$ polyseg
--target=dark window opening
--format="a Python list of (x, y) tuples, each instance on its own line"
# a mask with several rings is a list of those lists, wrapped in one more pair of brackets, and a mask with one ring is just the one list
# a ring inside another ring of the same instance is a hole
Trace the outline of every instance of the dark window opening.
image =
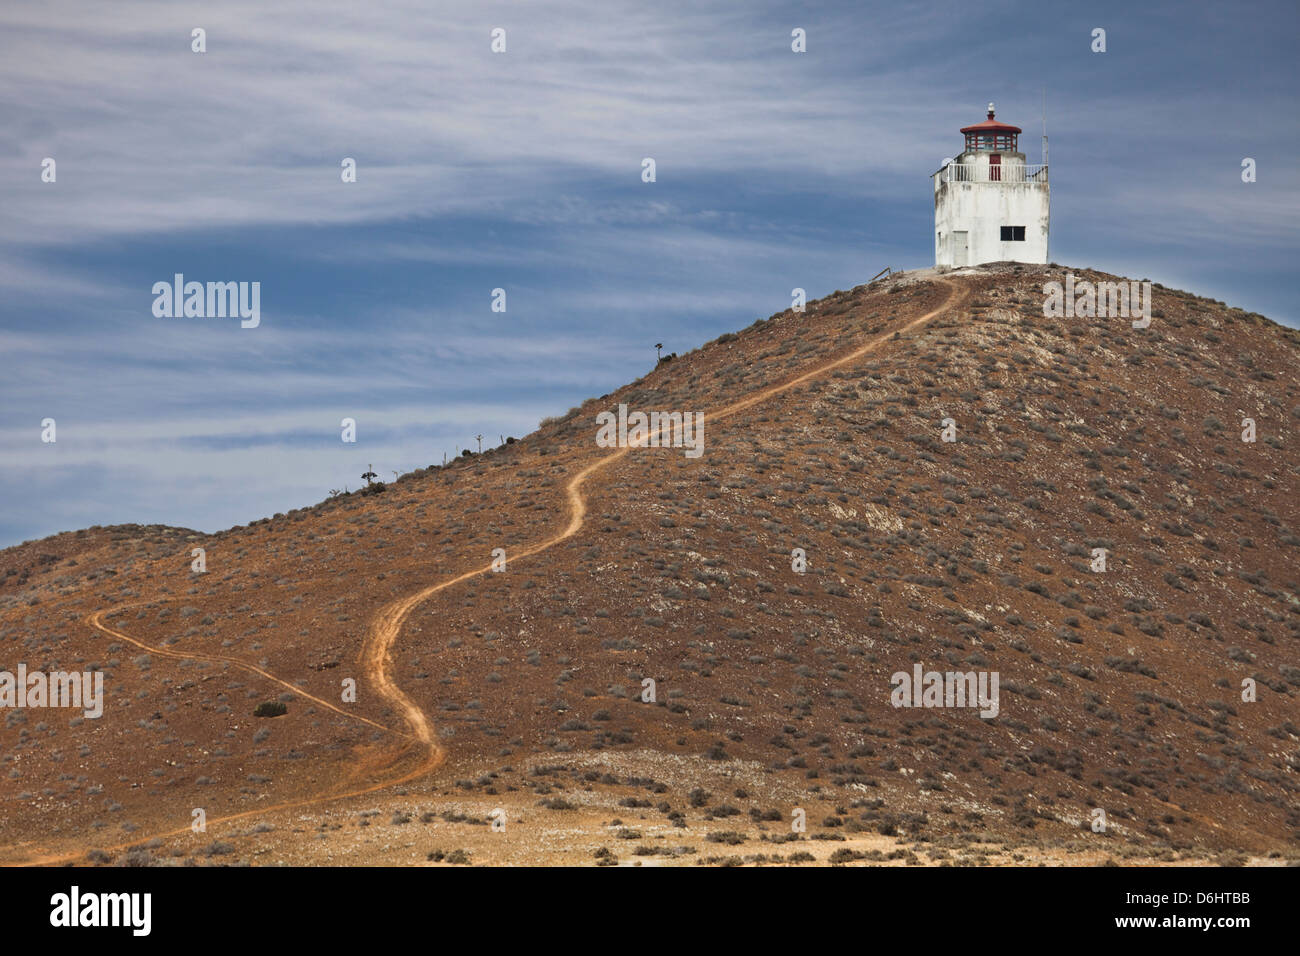
[(1001, 241), (1025, 241), (1025, 226), (1001, 226)]

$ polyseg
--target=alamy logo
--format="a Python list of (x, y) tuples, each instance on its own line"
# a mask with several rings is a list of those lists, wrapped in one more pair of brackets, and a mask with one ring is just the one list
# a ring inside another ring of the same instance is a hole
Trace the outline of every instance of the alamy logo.
[(980, 707), (980, 718), (995, 718), (999, 712), (999, 672), (923, 672), (922, 664), (914, 664), (913, 673), (897, 672), (890, 677), (893, 688), (890, 701), (895, 708)]
[(1074, 274), (1067, 274), (1066, 283), (1050, 281), (1042, 286), (1045, 297), (1043, 315), (1047, 318), (1134, 318), (1133, 328), (1147, 328), (1151, 323), (1152, 283), (1148, 281), (1099, 282), (1095, 284), (1086, 280), (1076, 282)]
[(16, 675), (8, 671), (0, 671), (0, 707), (19, 708), (69, 707), (82, 708), (85, 717), (93, 719), (101, 717), (103, 712), (103, 689), (104, 675), (102, 671), (71, 672), (55, 671), (48, 674), (39, 671), (28, 673), (25, 664), (19, 663)]
[(625, 447), (661, 447), (686, 448), (685, 456), (692, 459), (700, 457), (704, 448), (704, 416), (702, 412), (634, 412), (628, 413), (626, 404), (619, 404), (617, 413), (606, 411), (595, 416), (598, 427), (596, 442), (600, 448)]
[(260, 323), (260, 282), (185, 282), (183, 274), (177, 273), (172, 282), (160, 281), (153, 284), (152, 294), (156, 296), (152, 309), (154, 316), (160, 318), (213, 318), (240, 317), (242, 328), (256, 328)]
[(73, 885), (68, 893), (56, 893), (51, 898), (50, 925), (56, 927), (131, 927), (135, 936), (149, 936), (151, 929), (151, 893), (81, 893), (78, 886)]

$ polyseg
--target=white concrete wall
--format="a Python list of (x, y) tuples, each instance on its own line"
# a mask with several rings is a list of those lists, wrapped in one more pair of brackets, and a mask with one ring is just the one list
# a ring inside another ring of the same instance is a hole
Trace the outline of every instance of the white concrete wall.
[[(1047, 263), (1050, 197), (1048, 184), (1016, 182), (945, 182), (942, 170), (934, 176), (935, 198), (935, 263), (941, 266), (954, 266), (951, 234), (960, 231), (968, 232), (968, 265), (1000, 261)], [(988, 152), (963, 153), (955, 162), (977, 165), (976, 179), (987, 178)], [(1001, 226), (1025, 226), (1025, 241), (1001, 241)], [(1017, 163), (1023, 165), (1023, 153), (1002, 153), (1003, 170)]]

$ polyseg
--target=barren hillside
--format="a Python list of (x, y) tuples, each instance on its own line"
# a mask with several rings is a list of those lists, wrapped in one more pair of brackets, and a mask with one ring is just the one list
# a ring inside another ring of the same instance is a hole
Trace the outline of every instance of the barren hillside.
[[(1156, 285), (1152, 326), (1138, 331), (1125, 319), (1044, 319), (1042, 288), (1065, 269), (1011, 265), (901, 275), (784, 312), (675, 358), (614, 393), (590, 400), (514, 443), (404, 476), (379, 493), (345, 495), (213, 535), (160, 527), (91, 528), (0, 551), (0, 670), (105, 672), (103, 717), (67, 710), (6, 709), (0, 756), (0, 862), (514, 863), (1283, 861), (1300, 857), (1300, 602), (1295, 429), (1300, 422), (1300, 335), (1257, 315)], [(627, 409), (704, 413), (704, 449), (597, 446), (598, 413)], [(1001, 694), (995, 717), (969, 707), (893, 707), (891, 675), (925, 671), (997, 673)], [(277, 700), (283, 716), (255, 717), (255, 707)], [(190, 570), (194, 547), (206, 550), (206, 573)], [(195, 808), (205, 812), (207, 832), (190, 831)], [(1242, 441), (1244, 418), (1255, 421), (1256, 441)]]

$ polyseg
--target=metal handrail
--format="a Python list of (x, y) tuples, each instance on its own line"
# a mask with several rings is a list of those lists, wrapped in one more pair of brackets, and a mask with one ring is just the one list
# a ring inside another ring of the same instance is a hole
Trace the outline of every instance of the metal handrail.
[(1048, 166), (1044, 164), (1022, 164), (1018, 163), (1001, 165), (981, 164), (965, 164), (949, 163), (935, 174), (942, 177), (942, 182), (994, 182), (1044, 184), (1048, 183)]

